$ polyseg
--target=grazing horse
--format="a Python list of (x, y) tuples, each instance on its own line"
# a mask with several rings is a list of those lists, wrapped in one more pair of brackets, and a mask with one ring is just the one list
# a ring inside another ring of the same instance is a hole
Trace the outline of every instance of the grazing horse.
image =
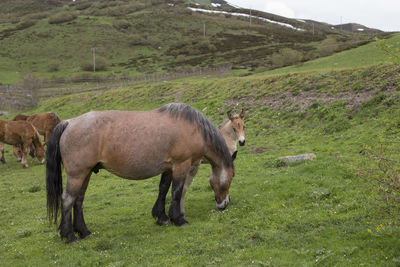
[[(44, 150), (42, 144), (40, 140), (40, 136), (38, 132), (31, 123), (24, 121), (12, 121), (0, 120), (0, 142), (19, 147), (22, 152), (21, 163), (24, 168), (29, 167), (27, 163), (27, 158), (28, 148), (32, 145), (34, 146), (35, 154), (38, 159), (40, 163), (44, 163)], [(4, 146), (2, 143), (0, 146), (2, 156), (1, 161), (5, 164), (4, 155)]]
[(14, 121), (23, 120), (25, 120), (31, 123), (38, 131), (41, 135), (44, 135), (44, 144), (47, 145), (51, 133), (55, 126), (61, 121), (59, 117), (55, 114), (55, 113), (51, 112), (50, 113), (38, 114), (34, 114), (29, 116), (21, 114), (18, 115), (13, 118)]
[[(75, 232), (83, 239), (92, 233), (87, 229), (83, 215), (82, 205), (84, 197), (92, 172), (96, 173), (101, 169), (105, 169), (120, 177), (133, 180), (140, 180), (149, 178), (159, 174), (172, 179), (172, 199), (169, 211), (169, 216), (172, 222), (179, 226), (187, 224), (180, 209), (180, 204), (184, 183), (187, 178), (195, 175), (203, 156), (211, 162), (213, 176), (210, 182), (215, 194), (216, 206), (221, 209), (225, 208), (230, 201), (229, 189), (234, 173), (234, 168), (232, 159), (228, 149), (219, 131), (203, 114), (184, 104), (178, 103), (171, 103), (155, 110), (147, 111), (93, 111), (72, 119), (63, 121), (57, 125), (48, 142), (46, 172), (47, 206), (49, 219), (56, 223), (59, 210), (61, 209), (60, 235), (68, 243), (76, 241)], [(63, 165), (67, 176), (66, 187), (62, 192), (61, 161)]]
[[(239, 115), (233, 115), (230, 111), (226, 113), (229, 119), (225, 121), (219, 126), (219, 130), (227, 145), (229, 152), (232, 157), (232, 160), (235, 160), (237, 153), (237, 142), (241, 146), (245, 145), (245, 137), (244, 130), (245, 126), (243, 121), (245, 113), (244, 108)], [(165, 202), (166, 196), (169, 190), (172, 179), (168, 176), (162, 175), (159, 186), (159, 193), (156, 201), (153, 207), (152, 212), (153, 217), (157, 219), (157, 225), (163, 225), (168, 223), (168, 218), (165, 212)], [(188, 188), (192, 182), (194, 177), (188, 177), (185, 182), (183, 190), (182, 195), (180, 206), (183, 215), (185, 215), (184, 201), (186, 192)], [(211, 163), (206, 159), (202, 159), (202, 163)]]

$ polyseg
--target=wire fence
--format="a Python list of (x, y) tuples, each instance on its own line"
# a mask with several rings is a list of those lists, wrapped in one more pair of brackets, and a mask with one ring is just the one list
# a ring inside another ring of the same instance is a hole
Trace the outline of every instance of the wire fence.
[(36, 106), (40, 98), (49, 98), (61, 95), (65, 95), (93, 91), (104, 91), (122, 88), (128, 88), (141, 83), (146, 83), (167, 81), (177, 79), (202, 75), (220, 75), (230, 71), (233, 66), (230, 65), (204, 69), (199, 69), (195, 71), (184, 71), (179, 73), (159, 74), (154, 74), (132, 77), (97, 77), (79, 78), (32, 81), (24, 81), (23, 84), (0, 86), (0, 109), (11, 110), (24, 110)]

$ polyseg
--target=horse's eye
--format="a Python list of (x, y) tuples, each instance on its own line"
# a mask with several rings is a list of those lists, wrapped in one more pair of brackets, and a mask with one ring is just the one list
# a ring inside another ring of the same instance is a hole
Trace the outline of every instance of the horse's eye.
[(236, 130), (237, 129), (233, 128), (234, 132), (236, 132)]

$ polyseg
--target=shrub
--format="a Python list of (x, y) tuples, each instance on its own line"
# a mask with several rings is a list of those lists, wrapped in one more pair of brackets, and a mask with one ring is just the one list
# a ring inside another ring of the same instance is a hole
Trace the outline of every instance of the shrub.
[(23, 30), (28, 28), (34, 25), (35, 25), (36, 21), (35, 20), (27, 19), (26, 19), (16, 26), (16, 29), (19, 30)]
[[(107, 70), (110, 64), (107, 60), (99, 56), (96, 57), (95, 66), (95, 70), (98, 71), (103, 71)], [(92, 71), (94, 70), (93, 61), (86, 61), (81, 63), (81, 69), (85, 71)]]
[(394, 155), (398, 155), (398, 151), (394, 151), (386, 145), (380, 145), (376, 148), (365, 146), (360, 153), (362, 159), (356, 165), (353, 170), (357, 176), (366, 181), (369, 193), (375, 196), (374, 200), (378, 208), (382, 211), (387, 214), (393, 219), (393, 223), (398, 225), (400, 217), (400, 160), (394, 158)]
[(336, 39), (332, 38), (328, 38), (321, 42), (319, 49), (318, 47), (318, 51), (321, 56), (327, 56), (332, 54), (340, 49), (339, 45)]
[(88, 8), (93, 4), (87, 1), (80, 1), (76, 3), (75, 8), (75, 9), (80, 10), (84, 10)]
[(131, 25), (127, 20), (118, 20), (113, 23), (113, 26), (118, 30), (128, 29)]
[(59, 70), (61, 63), (59, 60), (55, 59), (53, 60), (51, 60), (48, 64), (48, 68), (50, 72), (54, 72), (59, 71)]
[(140, 34), (130, 34), (128, 38), (129, 44), (130, 46), (134, 46), (147, 45), (148, 43), (145, 37), (144, 37)]
[(62, 12), (50, 17), (48, 21), (51, 24), (59, 24), (71, 21), (77, 18), (76, 14), (73, 14), (75, 13), (64, 11), (66, 12)]
[(49, 14), (48, 12), (38, 12), (40, 13), (35, 13), (27, 15), (26, 18), (29, 19), (34, 20), (38, 20), (46, 18), (50, 15)]
[(296, 50), (289, 48), (284, 48), (279, 51), (279, 53), (275, 53), (271, 56), (271, 60), (273, 65), (273, 67), (281, 67), (291, 65), (297, 63), (299, 63), (303, 58), (303, 54), (300, 52)]

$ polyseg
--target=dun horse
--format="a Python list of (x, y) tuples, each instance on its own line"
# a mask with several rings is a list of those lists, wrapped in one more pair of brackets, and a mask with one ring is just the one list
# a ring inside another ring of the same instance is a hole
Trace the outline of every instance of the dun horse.
[[(27, 159), (28, 148), (32, 145), (34, 146), (35, 154), (38, 159), (41, 163), (44, 163), (44, 150), (42, 144), (40, 140), (40, 136), (36, 129), (32, 125), (31, 123), (24, 121), (10, 121), (0, 120), (0, 142), (15, 146), (21, 148), (22, 154), (21, 163), (23, 167), (28, 168)], [(1, 161), (5, 164), (4, 155), (4, 145), (1, 143), (0, 148), (2, 156)]]
[(30, 116), (20, 114), (13, 118), (14, 121), (23, 120), (25, 120), (31, 123), (37, 129), (40, 134), (44, 136), (44, 144), (47, 145), (51, 133), (55, 126), (60, 122), (60, 119), (55, 113), (51, 112), (50, 113), (38, 114), (34, 114)]
[[(171, 103), (153, 111), (108, 111), (90, 112), (78, 117), (62, 122), (56, 126), (49, 140), (47, 151), (46, 180), (48, 217), (52, 221), (57, 222), (58, 211), (62, 209), (61, 215), (60, 232), (61, 237), (66, 238), (67, 243), (76, 241), (75, 231), (83, 238), (91, 234), (87, 228), (84, 220), (82, 206), (85, 194), (92, 172), (97, 172), (101, 169), (105, 169), (123, 178), (134, 180), (146, 179), (161, 174), (172, 179), (172, 199), (169, 211), (169, 216), (172, 222), (179, 226), (187, 224), (180, 209), (180, 203), (185, 180), (196, 175), (201, 159), (205, 157), (212, 165), (212, 177), (209, 182), (213, 188), (217, 207), (222, 209), (226, 207), (230, 201), (229, 189), (234, 173), (233, 162), (227, 146), (218, 130), (203, 114), (184, 104)], [(61, 161), (63, 165), (67, 176), (66, 188), (62, 193)]]
[[(237, 142), (242, 147), (245, 143), (245, 137), (244, 130), (245, 126), (243, 121), (245, 113), (244, 108), (239, 115), (234, 115), (230, 112), (226, 112), (229, 119), (225, 121), (219, 126), (219, 130), (226, 143), (233, 161), (236, 159), (237, 153)], [(162, 175), (159, 186), (159, 193), (156, 201), (153, 207), (152, 212), (153, 217), (158, 219), (156, 224), (163, 225), (168, 223), (168, 218), (165, 212), (165, 202), (166, 196), (169, 190), (172, 179), (166, 175)], [(182, 213), (185, 214), (184, 201), (187, 190), (194, 178), (189, 176), (184, 185), (180, 206)], [(202, 159), (202, 163), (209, 163), (206, 159)]]

